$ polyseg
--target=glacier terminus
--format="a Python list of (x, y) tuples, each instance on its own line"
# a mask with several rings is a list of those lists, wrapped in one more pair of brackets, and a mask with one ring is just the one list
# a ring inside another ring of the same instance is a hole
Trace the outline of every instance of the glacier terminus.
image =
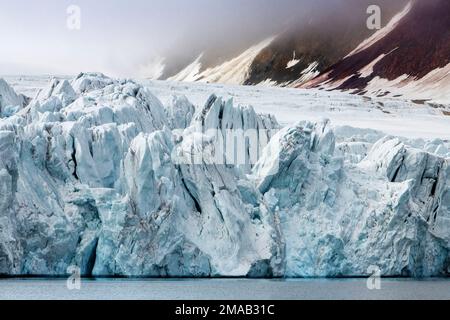
[[(418, 139), (385, 134), (381, 131), (333, 125), (333, 120), (311, 121), (300, 117), (291, 123), (278, 122), (276, 116), (257, 112), (257, 106), (243, 105), (212, 91), (201, 105), (180, 94), (162, 100), (154, 94), (152, 87), (133, 80), (118, 80), (96, 73), (82, 73), (72, 79), (55, 79), (31, 98), (17, 92), (4, 80), (0, 81), (0, 274), (8, 276), (65, 276), (71, 266), (79, 267), (83, 276), (170, 277), (337, 277), (367, 276), (371, 266), (379, 267), (383, 276), (427, 277), (448, 275), (450, 271), (450, 151), (447, 139)], [(232, 147), (231, 157), (222, 149)], [(241, 131), (242, 136), (230, 134)]]

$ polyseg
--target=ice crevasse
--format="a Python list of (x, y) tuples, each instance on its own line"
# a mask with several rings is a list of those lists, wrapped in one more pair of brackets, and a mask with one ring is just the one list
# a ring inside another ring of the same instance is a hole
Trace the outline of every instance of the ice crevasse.
[[(257, 114), (251, 106), (240, 106), (212, 94), (203, 107), (196, 107), (184, 97), (175, 97), (165, 106), (145, 87), (131, 80), (115, 80), (100, 74), (84, 73), (71, 80), (56, 80), (30, 100), (15, 94), (6, 82), (0, 82), (1, 95), (8, 98), (8, 112), (4, 113), (6, 99), (2, 98), (2, 117), (0, 121), (0, 275), (66, 275), (70, 266), (78, 266), (84, 276), (213, 277), (226, 276), (271, 277), (323, 277), (367, 275), (370, 266), (378, 266), (384, 276), (441, 276), (450, 273), (450, 169), (448, 156), (416, 147), (399, 138), (386, 136), (373, 141), (342, 143), (327, 121), (318, 123), (300, 122), (293, 126), (281, 128), (273, 116)], [(226, 140), (226, 131), (238, 129), (257, 131), (255, 145), (244, 145), (249, 155), (254, 147), (260, 151), (256, 163), (240, 165), (214, 161), (208, 155), (218, 155), (213, 141)], [(179, 160), (193, 155), (200, 144), (207, 156), (194, 164)]]

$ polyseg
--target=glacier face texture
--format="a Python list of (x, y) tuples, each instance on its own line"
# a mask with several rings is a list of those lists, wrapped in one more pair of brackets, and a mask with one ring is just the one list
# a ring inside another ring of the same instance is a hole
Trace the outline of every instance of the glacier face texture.
[(18, 94), (13, 90), (5, 80), (0, 79), (0, 118), (6, 117), (16, 112), (28, 103), (28, 99), (24, 95)]
[[(252, 107), (240, 106), (212, 95), (202, 108), (197, 108), (184, 97), (175, 97), (165, 106), (148, 89), (130, 80), (113, 80), (101, 74), (88, 73), (71, 80), (55, 80), (30, 101), (18, 95), (4, 82), (0, 81), (2, 114), (0, 122), (0, 275), (66, 275), (71, 266), (79, 267), (84, 276), (205, 277), (230, 276), (266, 277), (323, 277), (368, 275), (370, 266), (378, 266), (384, 276), (442, 276), (450, 273), (450, 166), (449, 153), (442, 141), (427, 142), (420, 146), (405, 140), (372, 132), (362, 134), (356, 139), (347, 139), (348, 127), (335, 132), (327, 121), (320, 123), (301, 122), (291, 127), (281, 128), (273, 116), (256, 114)], [(227, 146), (243, 137), (229, 133), (244, 133), (243, 162), (236, 162), (240, 154), (225, 155), (220, 146)]]

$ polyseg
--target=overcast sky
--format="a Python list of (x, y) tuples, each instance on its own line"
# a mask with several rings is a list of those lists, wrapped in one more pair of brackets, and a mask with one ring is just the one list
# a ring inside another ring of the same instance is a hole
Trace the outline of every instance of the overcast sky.
[[(321, 3), (325, 8), (343, 0), (145, 0), (13, 0), (0, 0), (0, 74), (75, 74), (81, 71), (100, 71), (113, 76), (137, 76), (155, 72), (155, 67), (163, 56), (168, 59), (193, 54), (206, 47), (214, 47), (232, 49), (260, 40), (283, 29), (288, 22), (311, 9), (313, 3)], [(67, 28), (67, 8), (71, 5), (78, 5), (81, 10), (81, 29), (73, 32)]]

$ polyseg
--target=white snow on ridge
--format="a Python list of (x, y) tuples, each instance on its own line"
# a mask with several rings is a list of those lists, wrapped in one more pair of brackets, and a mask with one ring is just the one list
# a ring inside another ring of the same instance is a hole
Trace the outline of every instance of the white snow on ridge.
[(412, 8), (412, 1), (410, 1), (403, 10), (393, 17), (387, 25), (383, 28), (374, 33), (372, 36), (365, 40), (355, 49), (347, 55), (344, 59), (350, 56), (360, 52), (368, 48), (378, 41), (382, 39), (392, 31), (393, 31), (403, 18), (409, 13)]
[(287, 69), (289, 69), (295, 66), (301, 61), (300, 59), (296, 59), (296, 52), (294, 51), (293, 55), (293, 59), (288, 62), (286, 68)]
[(319, 65), (318, 61), (314, 61), (305, 69), (301, 72), (301, 77), (296, 80), (293, 82), (288, 84), (289, 86), (294, 87), (301, 84), (305, 83), (313, 79), (318, 76), (320, 73), (320, 71), (316, 69)]
[(247, 78), (249, 71), (249, 69), (256, 56), (274, 40), (273, 36), (250, 48), (237, 57), (225, 62), (218, 66), (201, 71), (202, 66), (201, 63), (202, 54), (197, 59), (176, 75), (167, 80), (173, 81), (194, 82), (196, 81), (207, 83), (211, 82), (215, 83), (230, 84), (243, 84)]
[(281, 82), (281, 83), (276, 81), (269, 78), (257, 84), (257, 86), (270, 87), (290, 87), (295, 88), (295, 87), (315, 78), (316, 77), (320, 74), (320, 71), (316, 69), (319, 65), (320, 64), (316, 61), (314, 62), (313, 62), (307, 67), (302, 71), (300, 73), (300, 77), (297, 79), (293, 81)]
[(279, 84), (275, 81), (269, 78), (257, 84), (257, 86), (268, 87), (273, 87), (278, 85)]
[[(399, 98), (410, 100), (422, 100), (430, 103), (450, 106), (450, 63), (444, 67), (433, 70), (423, 77), (419, 79), (409, 75), (405, 74), (393, 80), (377, 77), (371, 80), (363, 90), (367, 96), (376, 97), (382, 96), (386, 97)], [(344, 59), (356, 54), (370, 47), (394, 30), (404, 17), (409, 13), (412, 8), (412, 2), (409, 2), (405, 8), (399, 13), (383, 28), (377, 32), (371, 37), (363, 42), (354, 50), (344, 58)], [(329, 78), (330, 72), (329, 72), (314, 79), (309, 83), (309, 87), (318, 86), (323, 89), (334, 90), (339, 87), (347, 80), (356, 75), (351, 75), (343, 79), (334, 80)], [(373, 73), (375, 65), (398, 48), (390, 52), (379, 56), (360, 70), (356, 74), (363, 78), (370, 77)], [(360, 92), (356, 90), (353, 92)]]
[(370, 81), (365, 90), (367, 90), (369, 94), (382, 94), (387, 93), (386, 95), (391, 97), (399, 95), (410, 100), (424, 100), (440, 104), (449, 105), (450, 103), (450, 64), (447, 64), (445, 67), (436, 69), (432, 71), (420, 79), (416, 79), (408, 75), (404, 75), (396, 79), (391, 81), (377, 77)]
[(201, 67), (201, 58), (203, 57), (203, 53), (202, 52), (195, 60), (176, 75), (173, 76), (168, 79), (170, 81), (177, 81), (192, 82), (197, 81), (200, 73)]
[(381, 54), (378, 58), (374, 59), (374, 60), (359, 71), (360, 76), (364, 78), (368, 77), (372, 74), (374, 70), (373, 69), (375, 65), (379, 62), (385, 57), (386, 57), (386, 54)]

